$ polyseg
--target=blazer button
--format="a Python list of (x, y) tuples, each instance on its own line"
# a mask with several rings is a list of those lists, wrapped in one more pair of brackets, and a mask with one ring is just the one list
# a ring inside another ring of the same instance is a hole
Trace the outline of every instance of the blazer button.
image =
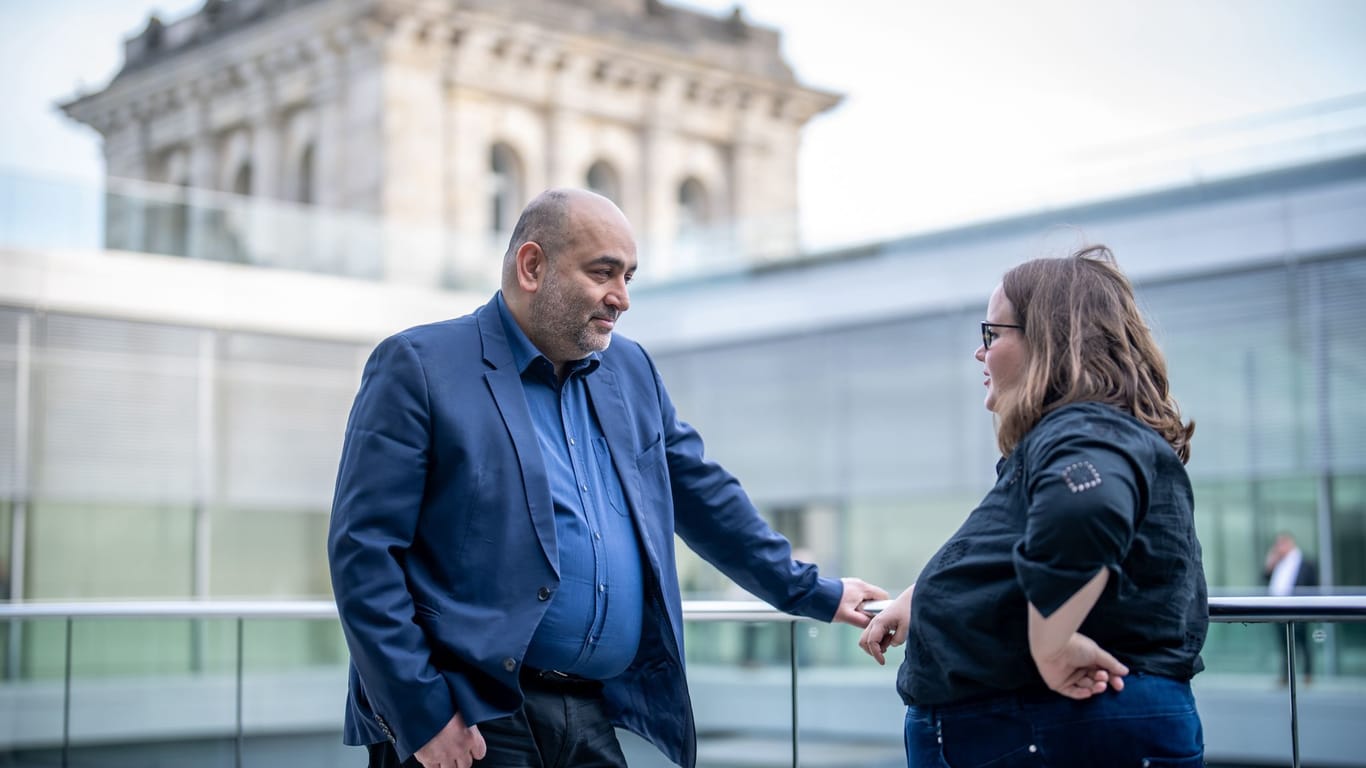
[(503, 660), (503, 666), (506, 671), (511, 672), (516, 669), (517, 663), (515, 659), (508, 657)]
[(543, 586), (537, 591), (537, 596), (540, 601), (545, 601), (549, 599), (551, 592), (549, 588)]

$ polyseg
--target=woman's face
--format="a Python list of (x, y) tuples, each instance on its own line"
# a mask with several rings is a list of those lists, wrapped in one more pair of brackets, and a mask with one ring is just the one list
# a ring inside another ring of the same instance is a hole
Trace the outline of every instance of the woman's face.
[[(990, 348), (980, 344), (975, 353), (976, 359), (984, 364), (985, 385), (987, 389), (984, 405), (989, 410), (994, 412), (1003, 395), (1021, 384), (1024, 377), (1027, 357), (1027, 346), (1023, 329), (997, 326), (986, 329), (990, 338)], [(1018, 320), (1013, 306), (1005, 294), (1002, 286), (998, 285), (992, 293), (988, 304), (986, 322), (991, 324), (1018, 325)]]

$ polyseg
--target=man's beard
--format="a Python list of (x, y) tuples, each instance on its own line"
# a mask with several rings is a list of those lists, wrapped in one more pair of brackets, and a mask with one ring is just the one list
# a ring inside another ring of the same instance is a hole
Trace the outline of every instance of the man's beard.
[(592, 317), (609, 317), (615, 321), (620, 312), (604, 306), (596, 306), (589, 302), (577, 300), (565, 288), (552, 269), (540, 289), (532, 298), (532, 320), (547, 343), (560, 345), (568, 339), (573, 348), (561, 350), (572, 359), (580, 359), (591, 353), (607, 350), (611, 341), (612, 332), (601, 332), (594, 329)]

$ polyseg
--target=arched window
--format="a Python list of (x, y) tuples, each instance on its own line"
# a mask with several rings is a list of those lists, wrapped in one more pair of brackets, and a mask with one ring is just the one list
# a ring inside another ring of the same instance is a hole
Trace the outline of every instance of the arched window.
[(621, 188), (619, 176), (615, 169), (605, 161), (600, 160), (593, 163), (588, 170), (586, 178), (586, 184), (587, 188), (621, 205)]
[(705, 188), (699, 180), (693, 177), (689, 177), (683, 181), (678, 190), (678, 202), (679, 208), (678, 217), (680, 234), (684, 234), (702, 229), (710, 222), (711, 212), (707, 193)]
[(301, 154), (298, 168), (299, 176), (297, 188), (298, 192), (298, 202), (311, 205), (314, 201), (314, 162), (315, 150), (313, 144), (308, 144)]
[(492, 146), (490, 154), (490, 230), (496, 234), (509, 233), (514, 228), (523, 198), (522, 183), (521, 162), (514, 150), (504, 143), (497, 143)]
[(234, 176), (232, 191), (239, 195), (247, 195), (251, 194), (252, 173), (250, 162), (243, 162), (238, 168)]

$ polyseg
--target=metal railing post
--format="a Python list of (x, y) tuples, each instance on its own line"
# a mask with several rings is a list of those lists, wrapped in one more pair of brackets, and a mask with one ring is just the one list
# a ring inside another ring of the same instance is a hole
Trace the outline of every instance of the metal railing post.
[(798, 768), (799, 762), (798, 723), (798, 674), (797, 651), (797, 622), (793, 621), (788, 623), (789, 629), (791, 709), (791, 738), (792, 768)]
[(244, 618), (240, 616), (236, 618), (236, 661), (235, 684), (235, 768), (242, 768), (244, 734), (243, 721), (243, 704), (244, 634)]
[(1286, 622), (1285, 628), (1287, 675), (1290, 700), (1290, 714), (1292, 757), (1292, 768), (1300, 768), (1297, 691), (1295, 646), (1294, 639), (1295, 622)]
[(70, 730), (71, 708), (72, 678), (73, 628), (74, 618), (68, 615), (65, 624), (64, 692), (63, 701), (63, 730), (61, 766), (67, 768), (70, 764)]

